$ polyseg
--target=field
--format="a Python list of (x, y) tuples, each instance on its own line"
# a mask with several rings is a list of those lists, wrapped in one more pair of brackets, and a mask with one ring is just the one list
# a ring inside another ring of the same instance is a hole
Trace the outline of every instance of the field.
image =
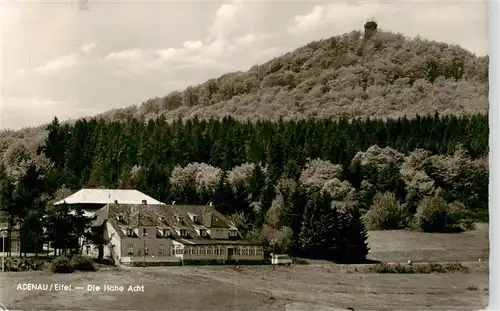
[[(192, 267), (111, 268), (92, 273), (76, 273), (65, 275), (56, 275), (45, 272), (5, 273), (0, 276), (0, 300), (8, 309), (81, 310), (85, 309), (102, 310), (275, 310), (340, 310), (351, 307), (357, 310), (478, 310), (487, 306), (488, 294), (488, 227), (482, 224), (477, 230), (460, 234), (428, 234), (402, 231), (370, 232), (370, 258), (391, 262), (406, 262), (409, 258), (414, 262), (430, 262), (461, 261), (471, 267), (470, 273), (439, 274), (377, 274), (347, 271), (353, 268), (316, 261), (309, 265), (277, 268), (274, 272), (270, 266), (246, 266), (239, 269), (230, 266)], [(72, 292), (16, 291), (16, 285), (27, 283), (56, 283), (73, 284)], [(73, 288), (90, 284), (102, 286), (106, 284), (125, 286), (124, 292), (90, 292)], [(144, 285), (144, 292), (127, 292), (127, 285)]]

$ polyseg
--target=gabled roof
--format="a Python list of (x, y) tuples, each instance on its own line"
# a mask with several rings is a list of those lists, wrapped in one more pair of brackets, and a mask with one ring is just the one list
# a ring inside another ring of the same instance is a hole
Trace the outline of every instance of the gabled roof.
[(221, 217), (212, 212), (208, 212), (210, 213), (205, 213), (203, 216), (203, 225), (210, 228), (229, 228), (229, 226), (225, 220)]
[[(187, 237), (180, 237), (175, 229), (171, 233), (173, 239), (197, 239), (201, 240), (210, 239), (209, 237), (202, 237), (196, 232), (195, 228), (230, 228), (223, 215), (211, 207), (205, 206), (181, 205), (158, 205), (122, 204), (110, 203), (105, 206), (96, 212), (97, 218), (93, 223), (94, 226), (102, 226), (106, 220), (123, 236), (120, 227), (123, 226), (134, 228), (140, 226), (153, 226), (157, 228), (187, 229)], [(197, 224), (190, 219), (187, 215), (189, 213), (200, 215), (206, 215), (207, 223)], [(182, 218), (178, 220), (176, 215)], [(213, 226), (206, 226), (210, 224)]]
[(122, 204), (142, 204), (142, 200), (146, 200), (148, 204), (154, 204), (163, 205), (165, 204), (137, 190), (131, 189), (82, 189), (68, 197), (53, 204), (56, 205), (65, 203), (68, 204), (106, 204), (114, 202), (115, 200)]

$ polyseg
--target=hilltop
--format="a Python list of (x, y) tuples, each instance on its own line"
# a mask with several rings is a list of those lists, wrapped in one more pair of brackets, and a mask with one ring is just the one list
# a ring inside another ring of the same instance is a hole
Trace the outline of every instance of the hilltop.
[(100, 115), (108, 119), (119, 120), (129, 116), (150, 118), (164, 115), (166, 119), (198, 117), (203, 118), (231, 116), (240, 119), (291, 119), (317, 117), (328, 118), (344, 115), (350, 118), (365, 117), (375, 117), (379, 118), (409, 116), (438, 112), (442, 114), (465, 114), (486, 113), (488, 106), (488, 57), (478, 57), (459, 46), (416, 38), (408, 38), (400, 34), (378, 31), (368, 39), (358, 30), (343, 35), (313, 42), (260, 65), (254, 65), (249, 71), (228, 73), (195, 86), (190, 86), (181, 92), (177, 91), (164, 96), (147, 100), (142, 105), (112, 110)]
[[(98, 116), (107, 120), (124, 120), (130, 117), (146, 119), (164, 115), (168, 121), (178, 118), (198, 117), (203, 118), (231, 116), (240, 119), (268, 119), (333, 118), (343, 115), (350, 118), (369, 117), (387, 118), (439, 112), (443, 115), (450, 114), (454, 115), (488, 113), (488, 57), (478, 57), (459, 46), (416, 38), (409, 38), (400, 34), (384, 31), (377, 31), (367, 39), (360, 30), (313, 42), (260, 65), (255, 65), (247, 71), (228, 73), (195, 86), (191, 86), (182, 91), (175, 91), (163, 97), (152, 98), (137, 106), (111, 110)], [(0, 157), (11, 145), (24, 145), (32, 154), (36, 147), (46, 136), (45, 125), (18, 131), (5, 131), (0, 134)]]

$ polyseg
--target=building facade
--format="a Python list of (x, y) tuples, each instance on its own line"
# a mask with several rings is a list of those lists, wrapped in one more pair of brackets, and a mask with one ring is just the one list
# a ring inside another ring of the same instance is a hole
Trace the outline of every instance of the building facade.
[(139, 204), (120, 204), (115, 202), (106, 205), (96, 212), (96, 218), (93, 223), (94, 228), (100, 228), (109, 242), (105, 249), (105, 254), (113, 258), (115, 262), (131, 266), (179, 264), (195, 261), (216, 261), (221, 263), (240, 262), (258, 262), (264, 259), (263, 249), (260, 245), (243, 240), (237, 228), (211, 206)]
[[(97, 210), (98, 211), (109, 203), (134, 204), (143, 204), (141, 203), (163, 205), (165, 204), (135, 189), (86, 189), (84, 188), (65, 198), (53, 204), (55, 205), (66, 204), (72, 208), (78, 208), (83, 209), (85, 215), (91, 218), (95, 218)], [(107, 248), (104, 248), (88, 243), (82, 238), (79, 242), (85, 244), (82, 251), (84, 256), (85, 255), (96, 257), (110, 258), (111, 254)]]

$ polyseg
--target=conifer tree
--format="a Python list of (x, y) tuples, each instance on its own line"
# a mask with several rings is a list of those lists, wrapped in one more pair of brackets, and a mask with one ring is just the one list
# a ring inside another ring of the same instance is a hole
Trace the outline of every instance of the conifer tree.
[(231, 198), (232, 198), (231, 191), (227, 182), (227, 171), (222, 170), (220, 174), (219, 180), (218, 182), (212, 198), (212, 201), (218, 211), (224, 214), (230, 214), (232, 209), (231, 204), (232, 203)]
[(287, 226), (291, 228), (292, 232), (292, 239), (291, 252), (295, 254), (296, 253), (300, 252), (300, 247), (299, 236), (301, 231), (302, 221), (303, 215), (306, 208), (307, 200), (306, 192), (300, 184), (297, 184), (292, 191), (284, 194), (284, 201), (283, 210), (280, 211), (278, 222), (280, 226)]
[(334, 257), (334, 259), (344, 262), (351, 263), (362, 263), (365, 261), (369, 251), (367, 240), (368, 240), (368, 234), (358, 209), (354, 208), (339, 215), (340, 217), (339, 235), (337, 248), (337, 252)]
[(313, 194), (311, 198), (307, 202), (302, 223), (302, 227), (299, 236), (299, 243), (302, 252), (311, 258), (322, 259), (326, 259), (331, 258), (338, 253), (339, 223), (339, 217), (337, 211), (331, 208), (331, 200), (327, 195), (321, 194)]

